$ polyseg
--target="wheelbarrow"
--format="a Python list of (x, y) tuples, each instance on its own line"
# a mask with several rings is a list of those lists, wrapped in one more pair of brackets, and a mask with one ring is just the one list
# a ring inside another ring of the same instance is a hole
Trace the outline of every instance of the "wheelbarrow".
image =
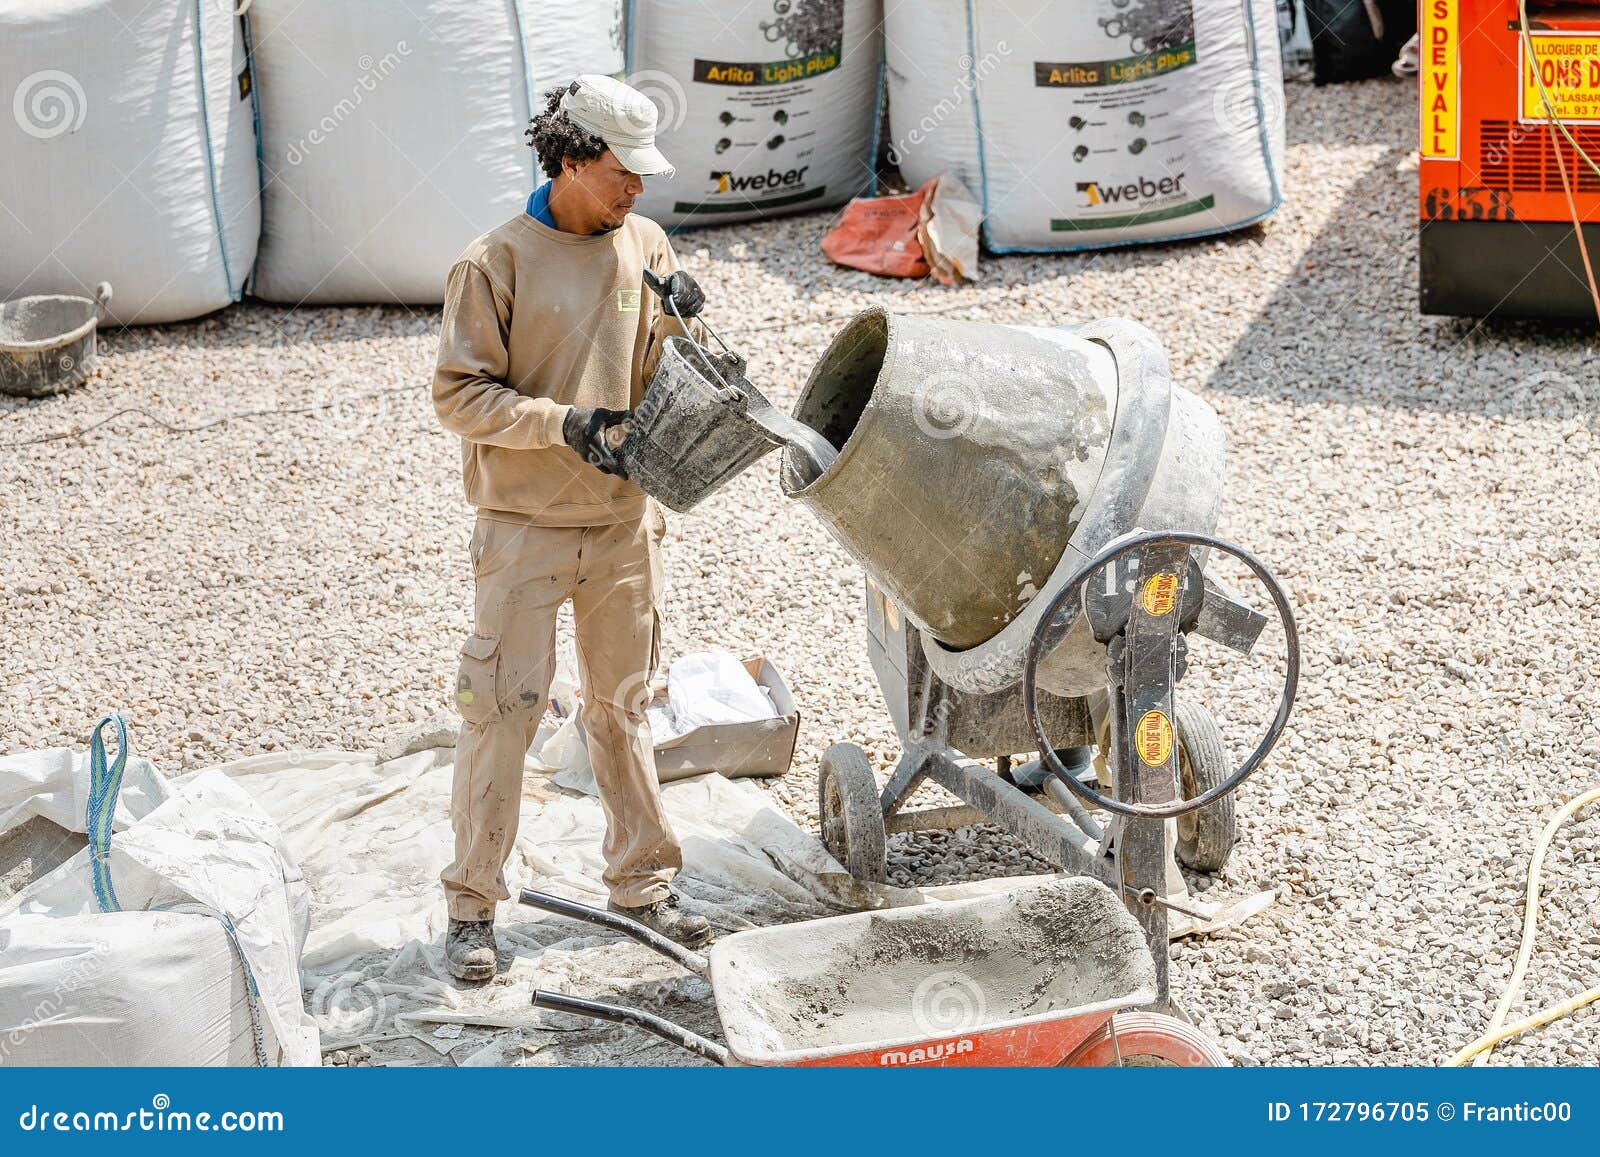
[(1036, 1066), (1112, 1064), (1227, 1065), (1216, 1046), (1183, 1021), (1143, 1010), (1157, 1001), (1157, 972), (1142, 929), (1112, 889), (1080, 876), (972, 899), (856, 913), (734, 933), (717, 941), (706, 956), (689, 951), (625, 916), (528, 889), (519, 898), (529, 906), (610, 928), (641, 942), (711, 983), (726, 1047), (645, 1010), (539, 990), (531, 998), (535, 1008), (631, 1025), (718, 1064), (764, 1066)]
[(99, 283), (93, 299), (72, 295), (54, 294), (23, 297), (0, 304), (0, 393), (27, 398), (41, 398), (66, 391), (83, 382), (95, 367), (97, 354), (97, 327), (113, 294), (109, 282)]

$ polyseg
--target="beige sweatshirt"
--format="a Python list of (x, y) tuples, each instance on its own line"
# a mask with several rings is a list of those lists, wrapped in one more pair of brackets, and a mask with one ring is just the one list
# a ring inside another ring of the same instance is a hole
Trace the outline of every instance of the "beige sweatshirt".
[(433, 392), (434, 407), (444, 428), (462, 437), (466, 499), (480, 509), (541, 526), (609, 525), (643, 516), (646, 495), (637, 485), (600, 472), (564, 444), (561, 427), (571, 405), (629, 410), (638, 405), (667, 335), (682, 333), (676, 319), (663, 313), (659, 297), (643, 288), (642, 270), (647, 265), (664, 277), (679, 265), (663, 230), (650, 220), (630, 214), (616, 230), (590, 237), (561, 232), (522, 214), (473, 242), (449, 272)]

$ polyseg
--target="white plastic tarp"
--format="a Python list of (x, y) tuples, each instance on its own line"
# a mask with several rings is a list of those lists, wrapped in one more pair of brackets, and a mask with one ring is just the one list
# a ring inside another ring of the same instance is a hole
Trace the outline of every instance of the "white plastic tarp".
[[(441, 952), (447, 917), (437, 875), (454, 853), (449, 816), (453, 752), (442, 747), (381, 763), (371, 756), (332, 751), (278, 753), (217, 768), (245, 788), (280, 825), (312, 888), (311, 930), (302, 963), (308, 1006), (321, 1028), (325, 1049), (375, 1048), (378, 1063), (455, 1065), (696, 1064), (696, 1059), (651, 1036), (620, 1026), (547, 1017), (529, 1007), (534, 987), (650, 1008), (700, 1033), (721, 1036), (708, 985), (652, 952), (607, 931), (512, 903), (501, 904), (496, 927), (503, 951), (502, 974), (489, 984), (463, 985), (448, 977)], [(674, 882), (686, 907), (708, 917), (719, 936), (743, 929), (874, 907), (932, 902), (1003, 891), (1049, 877), (1006, 878), (918, 889), (865, 884), (852, 878), (811, 834), (790, 821), (755, 785), (710, 774), (662, 786), (663, 803), (684, 850), (684, 868)], [(603, 907), (603, 811), (586, 777), (526, 760), (520, 827), (505, 869), (510, 892), (530, 887)], [(1230, 922), (1225, 907), (1193, 898), (1184, 904), (1213, 914), (1218, 926)]]

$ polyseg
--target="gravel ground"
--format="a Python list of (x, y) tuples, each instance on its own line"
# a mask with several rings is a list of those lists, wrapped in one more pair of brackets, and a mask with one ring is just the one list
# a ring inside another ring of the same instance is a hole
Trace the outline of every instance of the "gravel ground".
[[(786, 406), (843, 316), (869, 303), (1005, 322), (1047, 323), (1123, 314), (1148, 324), (1166, 343), (1177, 375), (1217, 407), (1231, 436), (1222, 533), (1265, 556), (1296, 601), (1306, 651), (1302, 693), (1288, 739), (1240, 796), (1241, 840), (1227, 871), (1201, 885), (1220, 897), (1278, 888), (1281, 902), (1240, 930), (1174, 948), (1175, 993), (1240, 1063), (1435, 1063), (1482, 1030), (1514, 956), (1526, 859), (1547, 813), (1597, 778), (1593, 678), (1600, 569), (1592, 335), (1579, 330), (1418, 317), (1415, 306), (1414, 103), (1405, 85), (1378, 81), (1336, 88), (1289, 87), (1289, 204), (1266, 225), (1229, 238), (1093, 255), (991, 258), (980, 286), (953, 290), (883, 281), (829, 266), (816, 251), (823, 215), (684, 235), (679, 250), (712, 296), (710, 319), (751, 356), (753, 378)], [(0, 465), (1, 751), (83, 742), (97, 714), (114, 706), (130, 717), (136, 749), (172, 771), (284, 747), (372, 748), (439, 714), (469, 612), (468, 531), (453, 440), (437, 428), (425, 397), (438, 328), (436, 309), (281, 309), (253, 303), (196, 323), (105, 334), (101, 376), (66, 399), (0, 405), (0, 444), (81, 427), (128, 406), (188, 426), (242, 410), (323, 407), (168, 434), (137, 413), (75, 440), (9, 449)], [(814, 770), (819, 751), (842, 738), (862, 744), (885, 771), (898, 751), (861, 643), (860, 574), (809, 515), (782, 500), (770, 461), (671, 529), (668, 655), (702, 645), (766, 652), (787, 675), (805, 714), (795, 770), (769, 788), (798, 821), (815, 825)], [(1591, 817), (1561, 838), (1549, 863), (1546, 923), (1523, 1011), (1591, 985), (1600, 942), (1600, 822)], [(932, 883), (1043, 867), (993, 830), (895, 838), (894, 879)], [(1268, 716), (1276, 666), (1266, 656), (1200, 670), (1185, 686), (1211, 704), (1240, 751)], [(1507, 1063), (1594, 1063), (1600, 1016), (1593, 1008), (1502, 1050)]]

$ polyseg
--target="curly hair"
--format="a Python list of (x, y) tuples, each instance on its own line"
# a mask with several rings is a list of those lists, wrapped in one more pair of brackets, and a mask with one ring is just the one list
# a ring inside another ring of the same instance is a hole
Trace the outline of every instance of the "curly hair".
[[(545, 111), (532, 119), (526, 133), (529, 146), (534, 149), (545, 174), (553, 179), (561, 174), (564, 159), (579, 163), (597, 159), (608, 147), (602, 138), (576, 124), (560, 107), (560, 102), (570, 86), (564, 85), (547, 90)], [(577, 89), (574, 81), (569, 90)]]

